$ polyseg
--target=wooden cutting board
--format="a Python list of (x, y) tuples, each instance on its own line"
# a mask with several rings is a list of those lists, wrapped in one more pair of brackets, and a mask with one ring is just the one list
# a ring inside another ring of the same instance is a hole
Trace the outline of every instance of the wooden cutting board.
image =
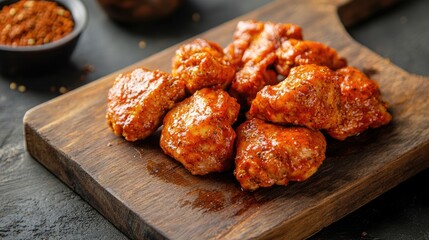
[[(390, 104), (393, 122), (387, 126), (375, 130), (371, 130), (342, 142), (329, 140), (327, 159), (317, 173), (304, 183), (292, 183), (286, 187), (277, 186), (250, 193), (241, 191), (231, 172), (203, 177), (192, 176), (178, 163), (162, 154), (159, 145), (159, 132), (146, 140), (135, 143), (128, 142), (114, 135), (108, 127), (105, 118), (107, 92), (117, 74), (113, 74), (31, 109), (24, 117), (26, 145), (31, 155), (80, 195), (117, 227), (131, 238), (180, 239), (227, 239), (274, 238), (297, 239), (305, 238), (360, 207), (401, 182), (429, 166), (429, 79), (407, 73), (357, 43), (348, 36), (337, 14), (341, 13), (343, 21), (348, 24), (358, 19), (374, 7), (371, 1), (360, 1), (362, 5), (346, 1), (299, 1), (288, 0), (275, 2), (244, 16), (226, 23), (199, 36), (219, 43), (224, 46), (231, 41), (233, 32), (238, 20), (257, 19), (267, 21), (296, 23), (303, 27), (305, 39), (322, 42), (338, 50), (340, 54), (349, 60), (349, 64), (368, 72), (380, 84), (383, 96)], [(170, 60), (178, 46), (174, 46), (120, 71), (125, 72), (139, 66), (170, 71)]]

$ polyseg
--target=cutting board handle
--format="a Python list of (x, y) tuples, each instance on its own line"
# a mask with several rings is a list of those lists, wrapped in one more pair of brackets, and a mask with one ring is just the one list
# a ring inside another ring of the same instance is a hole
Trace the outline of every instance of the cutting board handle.
[(390, 7), (400, 2), (402, 0), (339, 0), (333, 3), (337, 6), (339, 16), (342, 22), (346, 28), (354, 25), (367, 19), (382, 10)]

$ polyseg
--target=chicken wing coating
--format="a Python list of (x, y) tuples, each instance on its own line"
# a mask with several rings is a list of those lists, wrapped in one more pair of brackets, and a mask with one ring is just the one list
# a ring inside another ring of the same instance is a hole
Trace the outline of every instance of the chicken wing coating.
[(260, 187), (269, 187), (273, 185), (287, 185), (289, 181), (304, 181), (314, 174), (325, 159), (326, 141), (323, 135), (320, 131), (310, 129), (303, 127), (290, 127), (275, 125), (255, 118), (242, 123), (237, 129), (237, 150), (235, 161), (236, 166), (234, 174), (244, 190), (253, 191)]
[(388, 104), (382, 100), (380, 91), (377, 83), (367, 77), (364, 73), (353, 67), (347, 67), (337, 70), (337, 74), (339, 75), (339, 83), (341, 87), (342, 119), (340, 124), (331, 128), (327, 129), (327, 133), (334, 138), (341, 140), (353, 135), (356, 135), (368, 129), (369, 127), (376, 128), (391, 122), (392, 116), (387, 111)]
[(283, 81), (276, 85), (270, 86), (265, 86), (257, 95), (251, 105), (248, 116), (252, 116), (275, 123), (284, 124), (289, 124), (305, 126), (312, 129), (325, 129), (332, 128), (338, 125), (341, 121), (340, 102), (340, 89), (335, 72), (324, 66), (312, 65), (301, 65), (292, 69), (288, 77)]
[(284, 76), (288, 76), (289, 72), (291, 68), (296, 66), (308, 64), (313, 64), (317, 65), (326, 66), (333, 70), (335, 70), (346, 66), (347, 62), (345, 58), (340, 57), (337, 52), (333, 49), (321, 43), (309, 41), (303, 41), (294, 39), (290, 39), (286, 41), (283, 41), (281, 47), (277, 49), (276, 53), (278, 58), (275, 67), (278, 73)]
[[(301, 28), (297, 25), (285, 23), (263, 22), (253, 20), (239, 21), (238, 23), (233, 36), (233, 42), (227, 46), (224, 50), (226, 56), (229, 60), (229, 62), (238, 69), (241, 69), (246, 62), (258, 57), (259, 51), (263, 52), (264, 48), (268, 48), (272, 47), (276, 49), (281, 46), (282, 42), (289, 39), (302, 39), (303, 37)], [(260, 40), (267, 41), (272, 46), (264, 46), (265, 42), (259, 43)]]
[(196, 39), (189, 43), (182, 45), (176, 52), (175, 56), (173, 58), (172, 71), (173, 76), (180, 78), (185, 81), (187, 92), (191, 94), (200, 89), (208, 87), (213, 87), (226, 89), (231, 83), (235, 74), (235, 69), (230, 64), (225, 57), (222, 48), (216, 43), (201, 39)]
[(113, 131), (117, 135), (122, 135), (127, 141), (134, 141), (145, 138), (155, 132), (162, 122), (163, 117), (168, 110), (172, 108), (175, 102), (179, 101), (185, 97), (185, 85), (183, 81), (174, 78), (169, 74), (157, 70), (152, 71), (142, 68), (138, 68), (127, 74), (120, 74), (115, 80), (108, 94), (108, 104), (106, 117), (109, 124)]
[(224, 49), (225, 53), (230, 62), (234, 65), (237, 71), (235, 78), (232, 83), (230, 91), (231, 95), (237, 98), (242, 103), (249, 105), (256, 95), (256, 93), (266, 85), (278, 84), (277, 74), (274, 70), (274, 65), (277, 59), (276, 53), (276, 49), (280, 47), (282, 42), (290, 38), (302, 39), (302, 32), (299, 26), (291, 24), (284, 24), (268, 22), (246, 21), (240, 21), (237, 26), (234, 36), (234, 41)]
[(239, 112), (240, 106), (233, 97), (229, 96), (228, 93), (221, 89), (204, 88), (195, 92), (192, 96), (184, 100), (167, 113), (164, 119), (164, 125), (161, 134), (160, 145), (164, 153), (172, 157), (183, 164), (185, 168), (195, 175), (204, 175), (213, 172), (221, 172), (231, 168), (233, 161), (233, 148), (236, 135), (231, 125), (236, 121)]

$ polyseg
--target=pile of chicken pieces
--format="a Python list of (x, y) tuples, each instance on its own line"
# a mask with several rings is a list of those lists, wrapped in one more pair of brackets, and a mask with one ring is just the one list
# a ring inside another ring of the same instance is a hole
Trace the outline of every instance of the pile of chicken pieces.
[(298, 25), (249, 20), (238, 22), (232, 41), (224, 50), (219, 44), (199, 38), (180, 46), (172, 60), (172, 74), (140, 68), (118, 76), (108, 94), (108, 105), (106, 117), (111, 128), (116, 135), (122, 135), (128, 142), (144, 139), (154, 133), (162, 125), (160, 146), (165, 154), (177, 160), (194, 175), (203, 175), (214, 172), (223, 172), (235, 167), (234, 174), (242, 189), (250, 191), (275, 185), (286, 185), (291, 181), (304, 181), (314, 174), (324, 161), (327, 144), (324, 133), (340, 141), (361, 133), (369, 128), (376, 128), (389, 123), (392, 118), (387, 110), (388, 104), (382, 100), (378, 84), (356, 68), (347, 66), (347, 61), (333, 49), (321, 43), (303, 40), (302, 30)]

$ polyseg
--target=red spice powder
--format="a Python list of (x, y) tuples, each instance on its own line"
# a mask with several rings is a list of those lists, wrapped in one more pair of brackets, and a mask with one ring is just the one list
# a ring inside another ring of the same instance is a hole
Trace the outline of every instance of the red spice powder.
[(72, 31), (74, 27), (74, 22), (71, 14), (68, 10), (54, 2), (46, 1), (38, 1), (22, 0), (12, 4), (4, 6), (0, 12), (0, 45), (23, 46), (41, 45), (61, 39)]

